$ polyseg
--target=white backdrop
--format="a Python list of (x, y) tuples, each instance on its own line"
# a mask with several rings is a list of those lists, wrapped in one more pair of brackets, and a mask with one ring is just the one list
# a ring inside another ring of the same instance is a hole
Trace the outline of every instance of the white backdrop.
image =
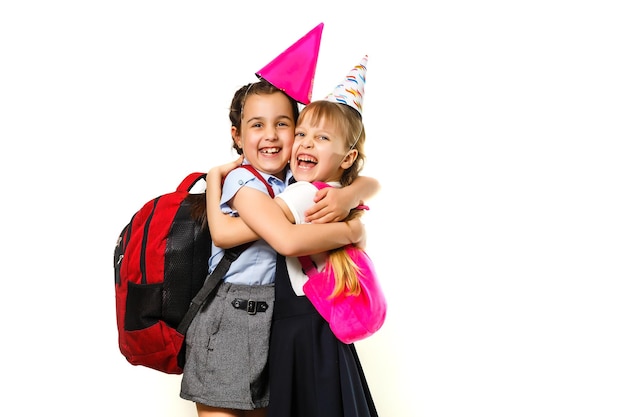
[(301, 4), (284, 1), (61, 1), (4, 1), (0, 6), (0, 111), (3, 255), (2, 315), (4, 323), (1, 415), (52, 413), (67, 416), (195, 416), (194, 406), (178, 397), (180, 378), (129, 365), (117, 350), (112, 259), (115, 240), (132, 213), (151, 197), (171, 191), (186, 174), (232, 159), (227, 111), (234, 90), (254, 79), (255, 72), (320, 22), (325, 22), (313, 98), (327, 93), (366, 52), (370, 56), (363, 113), (368, 134), (366, 174), (378, 177), (384, 187), (367, 216), (369, 253), (375, 261), (390, 301), (388, 321), (377, 335), (357, 345), (381, 417), (626, 416), (625, 251), (626, 29), (619, 1), (494, 1), (358, 2), (320, 1)]

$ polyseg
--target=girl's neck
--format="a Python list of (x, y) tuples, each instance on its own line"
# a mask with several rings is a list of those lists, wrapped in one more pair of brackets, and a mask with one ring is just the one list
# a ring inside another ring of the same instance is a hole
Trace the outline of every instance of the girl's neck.
[(258, 172), (266, 175), (270, 175), (275, 177), (279, 179), (284, 182), (286, 177), (286, 168), (285, 168), (281, 171), (278, 173), (269, 173), (263, 170), (258, 168), (250, 163), (247, 159), (244, 158), (243, 163), (244, 164), (250, 165)]
[(284, 168), (281, 172), (277, 173), (269, 173), (256, 168), (256, 167), (254, 168), (258, 170), (257, 171), (264, 174), (273, 176), (279, 179), (284, 182), (286, 178), (286, 171)]

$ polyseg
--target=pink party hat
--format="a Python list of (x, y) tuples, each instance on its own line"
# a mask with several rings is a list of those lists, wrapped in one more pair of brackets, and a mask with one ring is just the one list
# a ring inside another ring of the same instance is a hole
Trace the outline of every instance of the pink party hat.
[(354, 108), (362, 115), (362, 106), (368, 59), (368, 55), (365, 55), (359, 64), (354, 67), (348, 74), (342, 83), (336, 86), (333, 92), (326, 96), (325, 100), (348, 105)]
[(292, 98), (305, 105), (310, 103), (313, 88), (313, 84), (321, 40), (322, 31), (325, 24), (321, 23), (260, 70), (256, 72), (256, 76), (265, 79), (276, 87), (282, 90)]

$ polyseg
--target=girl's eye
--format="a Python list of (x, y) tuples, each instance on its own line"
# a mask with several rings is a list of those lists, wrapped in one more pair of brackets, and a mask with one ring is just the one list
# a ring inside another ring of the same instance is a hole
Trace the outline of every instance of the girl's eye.
[(319, 136), (319, 139), (325, 141), (331, 140), (327, 137), (325, 136), (324, 136)]
[(300, 132), (296, 132), (295, 135), (296, 138), (300, 138), (304, 137), (304, 133)]

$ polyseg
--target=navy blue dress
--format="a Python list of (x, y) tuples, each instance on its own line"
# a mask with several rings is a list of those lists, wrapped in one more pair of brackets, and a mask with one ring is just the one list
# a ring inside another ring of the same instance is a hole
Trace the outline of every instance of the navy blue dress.
[(270, 398), (268, 417), (378, 417), (377, 412), (359, 359), (354, 344), (344, 344), (335, 337), (328, 324), (319, 314), (305, 296), (297, 296), (292, 288), (283, 256), (278, 255), (275, 288), (276, 292), (273, 319), (270, 338), (269, 361)]

